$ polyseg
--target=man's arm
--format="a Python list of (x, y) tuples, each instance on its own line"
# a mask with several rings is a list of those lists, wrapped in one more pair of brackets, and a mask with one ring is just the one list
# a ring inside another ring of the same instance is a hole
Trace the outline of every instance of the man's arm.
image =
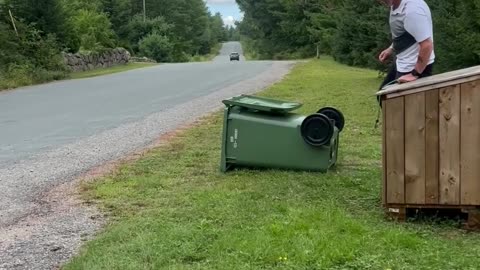
[(381, 54), (379, 56), (379, 61), (383, 63), (392, 55), (394, 50), (393, 49), (393, 42), (388, 48), (381, 52)]
[[(433, 44), (432, 40), (429, 38), (419, 43), (420, 48), (419, 50), (419, 54), (417, 62), (415, 66), (415, 70), (420, 74), (423, 73), (428, 64), (431, 54), (433, 51)], [(403, 83), (415, 81), (418, 78), (411, 73), (398, 78), (398, 83)]]
[[(415, 69), (419, 74), (423, 73), (428, 64), (431, 55), (433, 51), (433, 44), (430, 20), (425, 11), (422, 7), (415, 5), (410, 6), (406, 6), (410, 8), (405, 17), (404, 26), (406, 31), (407, 31), (415, 38), (419, 45), (419, 54), (416, 65), (415, 64)], [(417, 79), (417, 77), (410, 74), (406, 74), (397, 80), (401, 83), (413, 81)]]
[(419, 43), (420, 48), (419, 53), (419, 55), (415, 69), (418, 73), (423, 73), (423, 72), (427, 66), (430, 59), (430, 57), (433, 51), (433, 43), (431, 38), (429, 38)]

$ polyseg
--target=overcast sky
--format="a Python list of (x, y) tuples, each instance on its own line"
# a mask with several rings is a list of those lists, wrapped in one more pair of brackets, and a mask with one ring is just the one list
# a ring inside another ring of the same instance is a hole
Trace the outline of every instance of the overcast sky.
[(229, 25), (233, 25), (234, 21), (236, 21), (241, 20), (242, 16), (238, 7), (235, 1), (236, 0), (206, 0), (207, 4), (207, 5), (212, 13), (213, 15), (217, 12), (221, 13), (225, 24)]

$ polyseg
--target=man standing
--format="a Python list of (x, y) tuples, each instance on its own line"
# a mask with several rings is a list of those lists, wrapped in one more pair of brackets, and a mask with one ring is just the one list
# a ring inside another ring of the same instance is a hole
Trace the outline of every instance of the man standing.
[(432, 70), (435, 57), (433, 42), (433, 28), (431, 12), (424, 0), (380, 0), (390, 6), (390, 28), (393, 40), (392, 45), (381, 53), (379, 57), (380, 62), (384, 62), (395, 53), (397, 57), (392, 69), (388, 74), (380, 88), (383, 88), (386, 84), (396, 80), (400, 83), (412, 82), (419, 78), (432, 75)]

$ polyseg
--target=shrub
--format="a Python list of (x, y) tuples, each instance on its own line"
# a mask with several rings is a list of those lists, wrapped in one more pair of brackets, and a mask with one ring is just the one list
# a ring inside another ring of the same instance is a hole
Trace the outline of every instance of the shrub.
[(171, 60), (170, 56), (173, 48), (172, 44), (167, 37), (154, 33), (149, 35), (144, 38), (139, 42), (139, 46), (140, 54), (147, 57), (151, 58), (159, 62), (170, 62)]

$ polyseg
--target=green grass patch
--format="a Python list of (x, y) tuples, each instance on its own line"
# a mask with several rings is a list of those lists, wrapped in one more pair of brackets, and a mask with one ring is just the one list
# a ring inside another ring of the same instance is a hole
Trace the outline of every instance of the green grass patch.
[(66, 71), (52, 71), (46, 70), (42, 68), (35, 68), (30, 65), (11, 65), (7, 71), (0, 71), (0, 91), (4, 90), (13, 89), (24, 86), (45, 83), (52, 81), (59, 80), (63, 79), (68, 76)]
[(195, 55), (191, 57), (190, 62), (205, 62), (212, 61), (219, 53), (222, 47), (222, 43), (218, 43), (213, 47), (212, 48), (210, 53), (206, 55)]
[(67, 269), (339, 269), (477, 269), (480, 264), (480, 239), (478, 235), (465, 233), (452, 224), (430, 221), (399, 224), (385, 220), (381, 206), (381, 143), (380, 130), (373, 128), (377, 110), (374, 94), (380, 82), (377, 72), (344, 66), (322, 56), (322, 59), (300, 64), (281, 82), (260, 94), (264, 96), (303, 102), (300, 113), (309, 114), (324, 106), (335, 106), (345, 113), (347, 125), (341, 136), (339, 159), (336, 169), (326, 174), (272, 170), (238, 170), (225, 174), (219, 172), (222, 114), (218, 113), (204, 119), (200, 125), (181, 134), (166, 145), (154, 150), (136, 163), (125, 165), (115, 174), (85, 186), (85, 195), (89, 200), (96, 201), (111, 215), (112, 221), (96, 239), (86, 244), (80, 255), (66, 265)]
[(99, 76), (111, 74), (136, 69), (153, 66), (159, 64), (153, 63), (145, 63), (141, 62), (143, 63), (129, 63), (125, 65), (120, 65), (112, 67), (106, 68), (96, 69), (88, 71), (79, 72), (71, 73), (70, 78), (73, 79), (79, 79)]

